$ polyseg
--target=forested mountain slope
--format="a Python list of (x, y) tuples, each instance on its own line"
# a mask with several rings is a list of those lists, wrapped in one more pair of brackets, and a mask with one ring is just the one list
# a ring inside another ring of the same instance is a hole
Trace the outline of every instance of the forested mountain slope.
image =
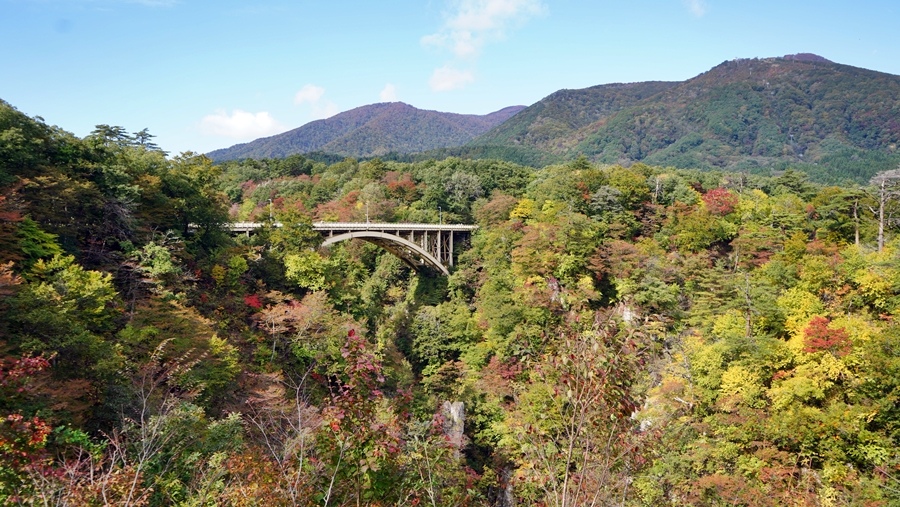
[(521, 110), (524, 106), (513, 106), (485, 115), (468, 115), (422, 110), (401, 102), (393, 102), (364, 106), (340, 113), (330, 118), (311, 122), (288, 132), (219, 150), (209, 153), (209, 157), (216, 161), (250, 158), (271, 158), (319, 151), (339, 155), (357, 157), (383, 156), (391, 152), (408, 153), (461, 145), (501, 123)]
[(725, 62), (705, 73), (681, 83), (643, 83), (595, 87), (582, 90), (568, 90), (552, 94), (499, 127), (472, 141), (470, 145), (527, 146), (571, 157), (585, 155), (594, 162), (629, 164), (636, 161), (666, 166), (758, 172), (771, 169), (800, 168), (819, 181), (866, 181), (876, 172), (894, 167), (900, 160), (897, 149), (900, 136), (900, 77), (834, 63), (813, 55), (796, 55), (784, 58), (742, 59)]
[(470, 145), (527, 146), (557, 154), (569, 154), (579, 139), (575, 134), (581, 129), (602, 121), (619, 112), (677, 85), (673, 82), (645, 82), (639, 83), (601, 85), (579, 90), (560, 90), (525, 109), (514, 117), (472, 141)]
[[(822, 186), (796, 170), (770, 176), (645, 165), (596, 165), (585, 158), (535, 169), (499, 160), (317, 161), (301, 156), (214, 164), (201, 154), (167, 158), (149, 134), (103, 124), (82, 140), (0, 102), (0, 505), (46, 505), (497, 506), (890, 506), (900, 504), (900, 239), (892, 217), (900, 211), (900, 170), (886, 171), (865, 186)], [(322, 248), (313, 220), (363, 221), (473, 223), (479, 225), (448, 278), (419, 273), (376, 245), (354, 240)], [(225, 222), (249, 219), (267, 224), (251, 236), (227, 234)]]

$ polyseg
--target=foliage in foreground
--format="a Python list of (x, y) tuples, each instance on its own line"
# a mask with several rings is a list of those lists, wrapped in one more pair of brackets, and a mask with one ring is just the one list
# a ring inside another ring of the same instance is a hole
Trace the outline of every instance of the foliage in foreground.
[[(768, 178), (642, 166), (596, 166), (582, 160), (535, 170), (503, 162), (450, 159), (409, 163), (347, 160), (328, 165), (299, 157), (214, 166), (201, 155), (164, 156), (145, 133), (104, 126), (80, 140), (2, 105), (0, 117), (0, 501), (11, 504), (228, 505), (893, 505), (900, 503), (900, 327), (900, 243), (894, 238), (897, 179), (891, 171), (862, 188), (818, 187), (793, 170)], [(448, 279), (417, 274), (375, 246), (354, 242), (319, 251), (312, 220), (364, 220), (367, 212), (373, 221), (475, 222), (480, 226)], [(266, 221), (271, 217), (284, 223), (246, 238), (230, 238), (220, 225), (232, 219)], [(462, 401), (465, 411), (463, 435), (443, 404)]]

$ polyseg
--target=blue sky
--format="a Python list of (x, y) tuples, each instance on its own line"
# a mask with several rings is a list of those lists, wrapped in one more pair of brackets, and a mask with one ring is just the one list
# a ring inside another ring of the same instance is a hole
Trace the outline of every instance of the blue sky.
[(618, 82), (688, 79), (726, 60), (812, 52), (839, 63), (900, 75), (900, 3), (895, 0), (818, 1), (732, 0), (389, 0), (378, 2), (327, 0), (202, 1), (196, 0), (0, 0), (0, 97), (29, 116), (38, 116), (81, 137), (100, 124), (122, 125), (131, 133), (147, 127), (161, 147), (173, 154), (185, 151), (206, 152), (282, 132), (345, 110), (377, 102), (402, 101), (422, 109), (482, 115), (512, 105), (529, 105), (557, 90)]

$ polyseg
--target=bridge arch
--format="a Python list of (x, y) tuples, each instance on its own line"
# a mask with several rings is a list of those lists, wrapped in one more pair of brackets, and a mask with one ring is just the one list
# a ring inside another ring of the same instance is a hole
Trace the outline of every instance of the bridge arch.
[[(426, 270), (449, 275), (449, 269), (453, 267), (456, 254), (459, 250), (468, 248), (472, 232), (477, 229), (477, 225), (455, 224), (400, 223), (371, 223), (313, 222), (311, 228), (321, 234), (324, 240), (321, 246), (325, 247), (354, 238), (370, 242), (388, 251), (402, 260), (414, 270)], [(262, 227), (268, 226), (279, 228), (285, 225), (279, 222), (262, 223), (256, 222), (236, 222), (228, 225), (228, 229), (234, 234), (251, 234)]]
[(367, 230), (365, 231), (353, 231), (327, 237), (321, 246), (328, 247), (336, 243), (353, 239), (365, 240), (378, 246), (398, 257), (413, 269), (418, 270), (424, 265), (435, 270), (449, 277), (449, 271), (441, 262), (418, 244), (396, 235), (378, 231)]

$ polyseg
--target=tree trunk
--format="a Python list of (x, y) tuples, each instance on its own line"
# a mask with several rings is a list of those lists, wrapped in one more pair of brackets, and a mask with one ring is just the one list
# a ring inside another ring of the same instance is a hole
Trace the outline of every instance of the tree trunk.
[(886, 179), (882, 179), (880, 188), (879, 203), (878, 238), (877, 236), (878, 246), (878, 251), (881, 252), (884, 246), (884, 217), (885, 205), (887, 197), (886, 190)]

